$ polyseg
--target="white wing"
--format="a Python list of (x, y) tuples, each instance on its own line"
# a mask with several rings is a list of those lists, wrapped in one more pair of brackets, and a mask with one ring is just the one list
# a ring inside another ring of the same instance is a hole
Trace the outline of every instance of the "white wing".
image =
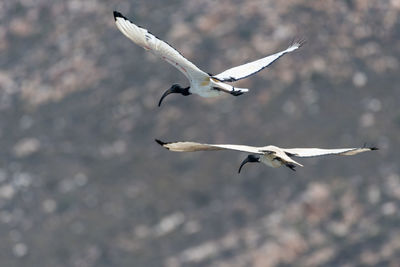
[(309, 148), (299, 148), (281, 149), (290, 156), (299, 157), (312, 157), (328, 155), (353, 155), (364, 152), (374, 150), (378, 150), (378, 148), (374, 147), (365, 147), (361, 148), (351, 148), (335, 149), (331, 149)]
[(221, 81), (226, 82), (233, 82), (242, 79), (246, 78), (262, 70), (270, 65), (279, 58), (285, 54), (294, 51), (299, 48), (304, 44), (304, 41), (299, 40), (290, 45), (287, 49), (266, 57), (235, 67), (228, 69), (221, 73), (214, 76), (213, 77)]
[(226, 150), (233, 150), (251, 153), (258, 154), (264, 154), (264, 152), (260, 151), (258, 147), (247, 146), (243, 145), (231, 145), (205, 144), (193, 142), (174, 142), (166, 143), (156, 139), (155, 141), (161, 145), (169, 150), (177, 152), (188, 152), (203, 151)]
[(118, 28), (124, 35), (130, 39), (135, 43), (140, 46), (165, 60), (169, 63), (174, 66), (179, 70), (191, 81), (198, 79), (204, 80), (206, 78), (210, 76), (205, 73), (179, 53), (179, 52), (165, 42), (159, 39), (147, 30), (136, 25), (123, 16), (121, 13), (114, 11), (114, 16), (115, 22)]

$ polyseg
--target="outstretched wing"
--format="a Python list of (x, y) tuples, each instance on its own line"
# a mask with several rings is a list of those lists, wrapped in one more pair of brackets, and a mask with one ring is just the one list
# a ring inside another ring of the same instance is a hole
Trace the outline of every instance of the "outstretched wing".
[(118, 28), (124, 35), (130, 39), (135, 43), (140, 46), (165, 60), (169, 63), (174, 66), (179, 70), (191, 81), (198, 79), (204, 80), (206, 78), (210, 76), (201, 70), (182, 55), (175, 49), (165, 42), (159, 39), (147, 30), (136, 25), (123, 16), (120, 12), (114, 11), (114, 16), (115, 22)]
[(364, 152), (374, 150), (378, 150), (378, 148), (374, 147), (364, 147), (360, 148), (351, 148), (335, 149), (331, 149), (309, 148), (299, 148), (281, 149), (290, 156), (297, 157), (312, 157), (328, 155), (353, 155)]
[(258, 147), (247, 146), (243, 145), (223, 145), (205, 144), (193, 142), (171, 142), (167, 143), (156, 139), (155, 141), (162, 146), (168, 149), (169, 150), (177, 152), (188, 152), (203, 151), (226, 150), (233, 150), (251, 153), (258, 154), (264, 154), (264, 152), (260, 151)]
[(242, 79), (246, 78), (262, 70), (270, 65), (279, 58), (285, 54), (294, 51), (299, 48), (304, 44), (304, 41), (300, 40), (292, 43), (287, 49), (266, 57), (235, 67), (229, 69), (212, 77), (224, 82), (233, 82)]

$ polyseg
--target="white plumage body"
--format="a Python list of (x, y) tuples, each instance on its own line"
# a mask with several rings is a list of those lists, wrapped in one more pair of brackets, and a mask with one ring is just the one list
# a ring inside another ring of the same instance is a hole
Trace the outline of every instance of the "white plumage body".
[(264, 154), (260, 156), (260, 162), (261, 162), (270, 167), (275, 168), (281, 167), (283, 164), (283, 162), (279, 160), (278, 160), (271, 154)]
[[(219, 96), (223, 94), (223, 92), (224, 91), (212, 89), (216, 87), (220, 87), (224, 86), (224, 83), (213, 81), (211, 77), (207, 77), (202, 80), (204, 81), (197, 80), (191, 81), (190, 84), (190, 92), (206, 98), (209, 97), (214, 97)], [(226, 89), (227, 91), (231, 88), (227, 87)]]

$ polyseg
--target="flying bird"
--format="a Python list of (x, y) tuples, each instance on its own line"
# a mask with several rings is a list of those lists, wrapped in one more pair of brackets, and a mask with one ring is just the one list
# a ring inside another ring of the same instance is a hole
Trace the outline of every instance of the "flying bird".
[(178, 93), (187, 96), (192, 94), (196, 94), (205, 97), (214, 97), (226, 93), (236, 96), (238, 96), (249, 91), (245, 88), (238, 88), (225, 82), (234, 82), (248, 77), (264, 69), (286, 53), (292, 52), (301, 47), (304, 42), (303, 40), (294, 41), (287, 49), (254, 61), (226, 70), (219, 74), (215, 75), (208, 74), (200, 69), (167, 43), (158, 38), (147, 30), (135, 24), (118, 12), (114, 10), (114, 17), (116, 25), (121, 32), (135, 43), (146, 50), (163, 59), (174, 66), (186, 76), (190, 83), (189, 87), (183, 87), (178, 84), (172, 85), (162, 96), (159, 102), (158, 106), (160, 106), (164, 98), (168, 95), (174, 93)]
[(167, 143), (156, 139), (155, 141), (162, 146), (169, 150), (177, 152), (211, 151), (218, 150), (232, 150), (250, 153), (243, 161), (240, 166), (238, 171), (239, 173), (244, 165), (249, 162), (260, 163), (260, 162), (274, 168), (280, 167), (284, 165), (294, 171), (297, 165), (302, 167), (304, 166), (291, 158), (294, 157), (313, 157), (329, 155), (345, 155), (347, 156), (378, 149), (377, 147), (344, 148), (334, 149), (306, 148), (281, 148), (271, 145), (260, 147), (242, 145), (220, 144), (207, 144), (192, 142), (171, 142)]

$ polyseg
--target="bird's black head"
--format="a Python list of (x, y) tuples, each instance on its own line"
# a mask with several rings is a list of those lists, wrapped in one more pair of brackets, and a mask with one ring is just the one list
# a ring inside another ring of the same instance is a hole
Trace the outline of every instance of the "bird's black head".
[(239, 174), (241, 170), (244, 165), (249, 162), (260, 162), (260, 156), (258, 155), (247, 155), (249, 156), (245, 158), (241, 164), (239, 169), (238, 172)]
[(189, 88), (191, 87), (182, 88), (179, 84), (175, 84), (171, 86), (171, 88), (166, 91), (165, 91), (160, 100), (158, 106), (160, 106), (164, 98), (168, 95), (174, 93), (179, 93), (185, 96), (187, 96), (191, 94), (189, 91)]

